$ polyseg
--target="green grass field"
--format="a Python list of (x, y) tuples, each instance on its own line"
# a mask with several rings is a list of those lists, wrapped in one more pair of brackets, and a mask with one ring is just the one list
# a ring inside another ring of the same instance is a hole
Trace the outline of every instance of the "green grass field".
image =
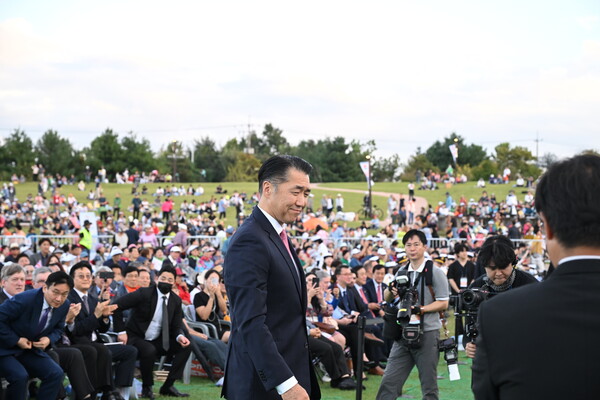
[[(335, 198), (338, 192), (336, 188), (360, 190), (358, 193), (346, 192), (340, 192), (345, 200), (345, 211), (357, 211), (361, 208), (364, 194), (367, 188), (365, 182), (352, 182), (348, 183), (337, 182), (319, 184), (319, 188), (313, 189), (314, 199), (314, 209), (320, 208), (320, 201), (324, 193)], [(416, 191), (416, 196), (425, 198), (427, 202), (435, 207), (439, 201), (444, 201), (447, 190), (457, 202), (463, 194), (467, 200), (471, 198), (478, 200), (483, 190), (476, 187), (474, 182), (469, 182), (465, 184), (455, 185), (449, 188), (443, 187), (434, 191)], [(111, 206), (116, 194), (119, 193), (122, 199), (121, 209), (128, 215), (127, 207), (131, 204), (132, 196), (131, 191), (132, 185), (105, 184), (101, 187)], [(219, 183), (202, 183), (206, 193), (202, 196), (187, 196), (173, 197), (175, 202), (175, 210), (179, 210), (179, 204), (184, 200), (200, 202), (208, 201), (212, 195), (219, 199), (220, 195), (215, 194), (215, 190)], [(373, 186), (373, 192), (388, 192), (407, 196), (407, 182), (390, 183), (389, 182), (377, 183)], [(257, 189), (257, 184), (250, 182), (225, 182), (220, 184), (231, 194), (235, 191), (244, 192), (250, 197)], [(89, 203), (86, 197), (90, 189), (94, 188), (94, 184), (88, 184), (85, 191), (78, 191), (76, 186), (64, 186), (60, 189), (60, 193), (66, 195), (73, 193), (79, 202)], [(16, 185), (17, 197), (22, 200), (29, 194), (36, 195), (37, 185), (31, 181), (27, 183)], [(511, 183), (507, 185), (493, 185), (486, 188), (489, 194), (495, 193), (498, 200), (504, 199), (509, 190), (513, 188)], [(385, 218), (387, 207), (387, 197), (374, 195), (373, 203), (384, 211)], [(145, 185), (149, 188), (149, 194), (141, 197), (152, 203), (154, 199), (151, 194), (155, 192), (158, 186), (164, 186), (164, 184), (154, 183)], [(227, 219), (223, 220), (224, 225), (235, 225), (235, 210), (232, 206), (227, 213)], [(519, 199), (523, 199), (522, 188), (517, 188), (516, 193)], [(359, 226), (360, 222), (356, 221), (347, 224), (351, 227)], [(187, 188), (190, 183), (181, 183)], [(47, 191), (47, 197), (51, 198), (51, 193)], [(246, 207), (246, 214), (250, 211), (250, 207)], [(193, 183), (194, 188), (199, 184)]]

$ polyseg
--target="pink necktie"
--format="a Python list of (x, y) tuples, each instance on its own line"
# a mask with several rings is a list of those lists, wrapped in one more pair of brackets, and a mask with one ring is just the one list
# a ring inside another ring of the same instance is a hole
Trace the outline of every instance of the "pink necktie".
[(368, 301), (362, 287), (359, 290), (361, 296), (365, 304), (368, 304)]
[(288, 240), (287, 235), (285, 229), (281, 231), (280, 236), (280, 237), (284, 244), (293, 262), (294, 259), (290, 249)]
[(378, 284), (377, 287), (377, 292), (378, 302), (381, 303), (382, 301), (381, 288), (381, 284)]

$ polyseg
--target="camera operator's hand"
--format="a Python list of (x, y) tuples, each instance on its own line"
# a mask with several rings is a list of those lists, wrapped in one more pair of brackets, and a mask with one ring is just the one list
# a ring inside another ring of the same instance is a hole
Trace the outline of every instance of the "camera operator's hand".
[(413, 316), (414, 315), (423, 315), (423, 311), (421, 307), (422, 306), (411, 306)]
[(466, 344), (465, 348), (466, 356), (469, 358), (474, 359), (476, 351), (476, 346), (474, 342), (470, 342)]

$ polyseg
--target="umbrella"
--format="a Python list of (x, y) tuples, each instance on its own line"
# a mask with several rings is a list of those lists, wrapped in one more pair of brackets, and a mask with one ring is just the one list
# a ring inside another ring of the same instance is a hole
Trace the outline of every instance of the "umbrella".
[(308, 230), (312, 230), (316, 229), (316, 226), (319, 225), (324, 229), (328, 229), (328, 225), (327, 222), (326, 222), (321, 219), (316, 217), (312, 217), (303, 223), (305, 229)]

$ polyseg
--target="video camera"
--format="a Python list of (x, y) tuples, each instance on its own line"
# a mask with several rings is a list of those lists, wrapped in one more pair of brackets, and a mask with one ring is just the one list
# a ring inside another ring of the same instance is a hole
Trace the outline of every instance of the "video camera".
[(389, 283), (389, 290), (395, 289), (400, 299), (397, 307), (392, 305), (388, 305), (384, 309), (384, 321), (385, 321), (383, 333), (384, 337), (396, 340), (402, 339), (408, 347), (419, 347), (422, 335), (420, 324), (410, 324), (413, 310), (413, 306), (416, 306), (418, 302), (418, 292), (415, 288), (411, 286), (410, 280), (405, 271), (399, 271), (398, 275)]
[(484, 289), (474, 288), (472, 289), (468, 289), (460, 293), (455, 315), (458, 317), (464, 318), (465, 322), (465, 335), (470, 342), (474, 342), (478, 335), (477, 322), (478, 309), (482, 302), (494, 295), (495, 294)]

